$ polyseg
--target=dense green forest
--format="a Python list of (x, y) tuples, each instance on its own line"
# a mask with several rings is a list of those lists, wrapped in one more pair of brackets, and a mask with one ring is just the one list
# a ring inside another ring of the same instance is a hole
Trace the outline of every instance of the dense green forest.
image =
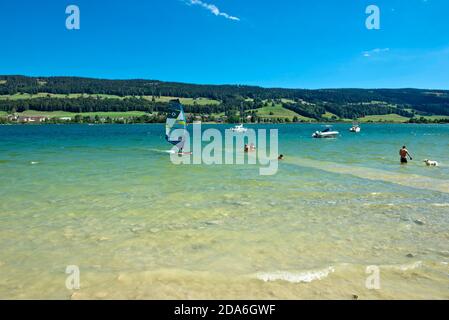
[[(165, 101), (160, 101), (159, 97), (197, 98), (206, 98), (220, 103), (194, 103), (185, 106), (186, 112), (198, 115), (226, 115), (228, 119), (238, 120), (237, 114), (243, 113), (256, 117), (255, 110), (271, 105), (279, 105), (301, 116), (318, 120), (324, 120), (326, 114), (332, 114), (334, 118), (347, 119), (357, 119), (365, 116), (395, 114), (409, 118), (434, 115), (449, 116), (449, 91), (439, 90), (405, 89), (327, 89), (317, 90), (270, 88), (238, 85), (203, 85), (147, 80), (108, 80), (72, 77), (46, 77), (0, 76), (0, 111), (10, 112), (30, 110), (45, 111), (65, 111), (79, 113), (86, 112), (125, 111), (165, 112), (169, 104)], [(31, 98), (14, 99), (14, 94), (32, 94), (45, 93), (48, 95)], [(68, 95), (81, 93), (87, 96), (72, 97)], [(56, 98), (51, 95), (67, 95)], [(108, 99), (100, 95), (112, 95)]]

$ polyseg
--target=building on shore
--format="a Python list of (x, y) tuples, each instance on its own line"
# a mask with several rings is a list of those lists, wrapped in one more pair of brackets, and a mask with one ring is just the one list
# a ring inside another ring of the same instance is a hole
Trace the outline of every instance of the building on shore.
[(49, 120), (49, 117), (43, 116), (18, 116), (15, 121), (19, 122), (28, 123), (40, 123)]
[(10, 121), (17, 121), (19, 117), (20, 116), (16, 113), (12, 113), (14, 114), (10, 114), (6, 116), (7, 120)]

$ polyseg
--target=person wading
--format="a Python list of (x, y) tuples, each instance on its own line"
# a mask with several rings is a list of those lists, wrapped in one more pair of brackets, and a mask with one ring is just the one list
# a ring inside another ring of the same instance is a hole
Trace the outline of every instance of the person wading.
[(407, 146), (403, 146), (401, 150), (400, 148), (399, 154), (401, 158), (400, 160), (402, 165), (408, 163), (407, 157), (409, 157), (411, 161), (412, 160), (413, 160), (406, 147)]

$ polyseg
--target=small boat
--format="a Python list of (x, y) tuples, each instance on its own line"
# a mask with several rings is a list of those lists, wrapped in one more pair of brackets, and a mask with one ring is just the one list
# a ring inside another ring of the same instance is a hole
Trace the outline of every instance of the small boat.
[(339, 132), (338, 131), (334, 131), (330, 128), (326, 128), (325, 130), (321, 131), (317, 131), (311, 136), (314, 138), (336, 138), (339, 134)]
[(248, 129), (243, 127), (243, 124), (238, 124), (240, 125), (237, 125), (233, 128), (231, 128), (231, 131), (237, 133), (246, 133)]
[(357, 133), (361, 132), (361, 127), (357, 124), (355, 123), (349, 130), (350, 132)]

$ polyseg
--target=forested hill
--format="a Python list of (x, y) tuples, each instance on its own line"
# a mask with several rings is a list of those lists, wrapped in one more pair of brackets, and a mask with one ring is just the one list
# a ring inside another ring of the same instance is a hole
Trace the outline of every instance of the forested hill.
[[(157, 98), (166, 97), (191, 98), (193, 102), (200, 98), (208, 100), (202, 104), (193, 103), (187, 107), (188, 111), (196, 113), (229, 113), (235, 110), (254, 110), (266, 106), (267, 102), (283, 104), (281, 106), (305, 117), (319, 119), (327, 113), (349, 119), (370, 115), (395, 113), (407, 117), (418, 115), (449, 115), (449, 91), (441, 90), (406, 89), (325, 89), (317, 90), (270, 88), (238, 85), (202, 85), (159, 81), (155, 80), (109, 80), (73, 77), (46, 77), (0, 76), (0, 110), (5, 111), (30, 109), (39, 110), (61, 110), (77, 112), (94, 111), (129, 111), (133, 110), (150, 111), (164, 111), (167, 102)], [(24, 93), (29, 94), (29, 98), (24, 97), (19, 99), (17, 97)], [(75, 97), (74, 94), (84, 94)]]

